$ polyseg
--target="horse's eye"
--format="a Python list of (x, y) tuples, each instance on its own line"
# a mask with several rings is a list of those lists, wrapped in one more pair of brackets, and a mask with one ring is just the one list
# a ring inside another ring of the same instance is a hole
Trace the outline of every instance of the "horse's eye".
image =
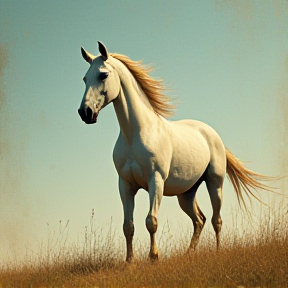
[(104, 80), (108, 77), (109, 73), (107, 72), (100, 72), (99, 79), (99, 80), (103, 81)]

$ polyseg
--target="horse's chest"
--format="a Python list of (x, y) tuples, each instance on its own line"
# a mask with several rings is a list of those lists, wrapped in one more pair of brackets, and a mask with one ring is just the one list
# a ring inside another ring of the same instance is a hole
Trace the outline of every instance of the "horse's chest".
[(123, 179), (131, 183), (134, 183), (134, 185), (138, 186), (145, 189), (148, 188), (145, 186), (147, 186), (143, 173), (142, 168), (139, 164), (135, 159), (128, 159), (123, 166), (121, 170), (120, 168), (119, 174)]
[[(148, 185), (145, 184), (143, 173), (143, 163), (137, 159), (139, 157), (135, 157), (135, 154), (132, 148), (125, 145), (120, 145), (123, 144), (118, 142), (115, 146), (113, 154), (113, 158), (116, 169), (120, 177), (124, 180), (139, 187), (144, 188)], [(139, 164), (141, 163), (142, 165)]]
[(114, 148), (113, 157), (116, 168), (118, 173), (121, 178), (141, 188), (147, 189), (147, 183), (151, 177), (153, 171), (157, 170), (164, 175), (168, 175), (169, 165), (169, 157), (171, 153), (167, 153), (167, 152), (163, 147), (163, 142), (168, 144), (168, 141), (161, 141), (162, 145), (159, 145), (159, 141), (154, 141), (147, 136), (143, 135), (146, 137), (135, 137), (131, 145), (126, 144), (120, 136)]

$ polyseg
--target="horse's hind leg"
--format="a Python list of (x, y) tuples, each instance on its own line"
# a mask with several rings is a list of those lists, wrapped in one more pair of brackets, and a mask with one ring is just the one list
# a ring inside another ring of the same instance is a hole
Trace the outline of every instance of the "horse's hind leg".
[(195, 249), (198, 243), (199, 239), (201, 233), (206, 220), (206, 218), (203, 213), (200, 209), (197, 203), (196, 197), (196, 193), (198, 188), (202, 181), (197, 182), (192, 188), (183, 194), (177, 195), (179, 204), (182, 209), (191, 219), (193, 223), (194, 229), (193, 235), (191, 241), (189, 248), (187, 252), (188, 252)]
[(216, 234), (216, 239), (217, 249), (219, 249), (220, 241), (220, 235), (222, 224), (221, 216), (220, 215), (220, 211), (222, 203), (222, 190), (223, 180), (224, 176), (217, 175), (213, 173), (210, 174), (208, 168), (206, 179), (205, 178), (207, 188), (209, 193), (213, 210), (213, 215), (211, 220), (214, 230)]
[(198, 205), (196, 198), (195, 196), (195, 202), (197, 206), (197, 209), (200, 215), (200, 217), (203, 222), (203, 227), (206, 221), (206, 217), (205, 216)]

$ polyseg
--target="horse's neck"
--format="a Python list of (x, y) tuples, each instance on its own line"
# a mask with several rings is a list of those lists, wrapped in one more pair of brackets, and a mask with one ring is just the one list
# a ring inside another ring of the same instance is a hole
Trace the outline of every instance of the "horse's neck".
[(113, 101), (114, 106), (120, 127), (122, 133), (127, 141), (127, 142), (131, 142), (135, 134), (140, 133), (141, 129), (144, 129), (151, 121), (155, 121), (156, 115), (148, 99), (133, 81), (135, 81), (132, 76), (128, 77), (122, 77), (121, 82), (121, 88), (119, 96)]

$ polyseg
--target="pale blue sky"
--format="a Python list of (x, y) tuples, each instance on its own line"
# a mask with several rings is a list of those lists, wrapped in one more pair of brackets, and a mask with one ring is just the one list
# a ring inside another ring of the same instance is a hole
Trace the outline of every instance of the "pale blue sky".
[[(153, 63), (156, 68), (153, 75), (164, 79), (170, 90), (169, 95), (179, 97), (179, 107), (173, 119), (193, 118), (208, 123), (219, 133), (225, 144), (238, 158), (247, 162), (248, 167), (263, 174), (276, 175), (287, 172), (282, 154), (288, 150), (284, 112), (288, 101), (288, 1), (235, 1), (231, 0), (207, 1), (45, 1), (1, 1), (0, 3), (0, 38), (2, 49), (7, 52), (8, 60), (0, 85), (4, 84), (5, 104), (0, 109), (1, 140), (0, 177), (0, 258), (10, 251), (32, 246), (47, 239), (47, 223), (56, 228), (60, 219), (64, 222), (70, 219), (70, 237), (76, 241), (84, 236), (84, 226), (88, 224), (92, 207), (99, 226), (107, 224), (112, 217), (116, 232), (122, 235), (122, 225), (123, 213), (117, 186), (117, 175), (112, 160), (112, 151), (119, 132), (118, 124), (112, 105), (101, 111), (96, 125), (85, 125), (76, 113), (84, 91), (83, 77), (88, 68), (80, 53), (80, 45), (93, 54), (97, 54), (97, 40), (102, 41), (110, 51), (124, 54), (135, 60), (143, 59), (146, 64)], [(191, 232), (190, 220), (178, 207), (177, 198), (164, 198), (160, 211), (160, 225), (168, 220), (175, 232), (180, 222)], [(148, 195), (141, 190), (136, 198), (135, 220), (137, 237), (149, 239), (145, 226), (145, 218), (148, 211)], [(231, 227), (231, 209), (237, 208), (237, 200), (230, 184), (226, 178), (222, 216), (224, 224), (223, 229)], [(200, 206), (209, 219), (211, 215), (211, 206), (205, 187), (201, 187), (198, 194)]]

